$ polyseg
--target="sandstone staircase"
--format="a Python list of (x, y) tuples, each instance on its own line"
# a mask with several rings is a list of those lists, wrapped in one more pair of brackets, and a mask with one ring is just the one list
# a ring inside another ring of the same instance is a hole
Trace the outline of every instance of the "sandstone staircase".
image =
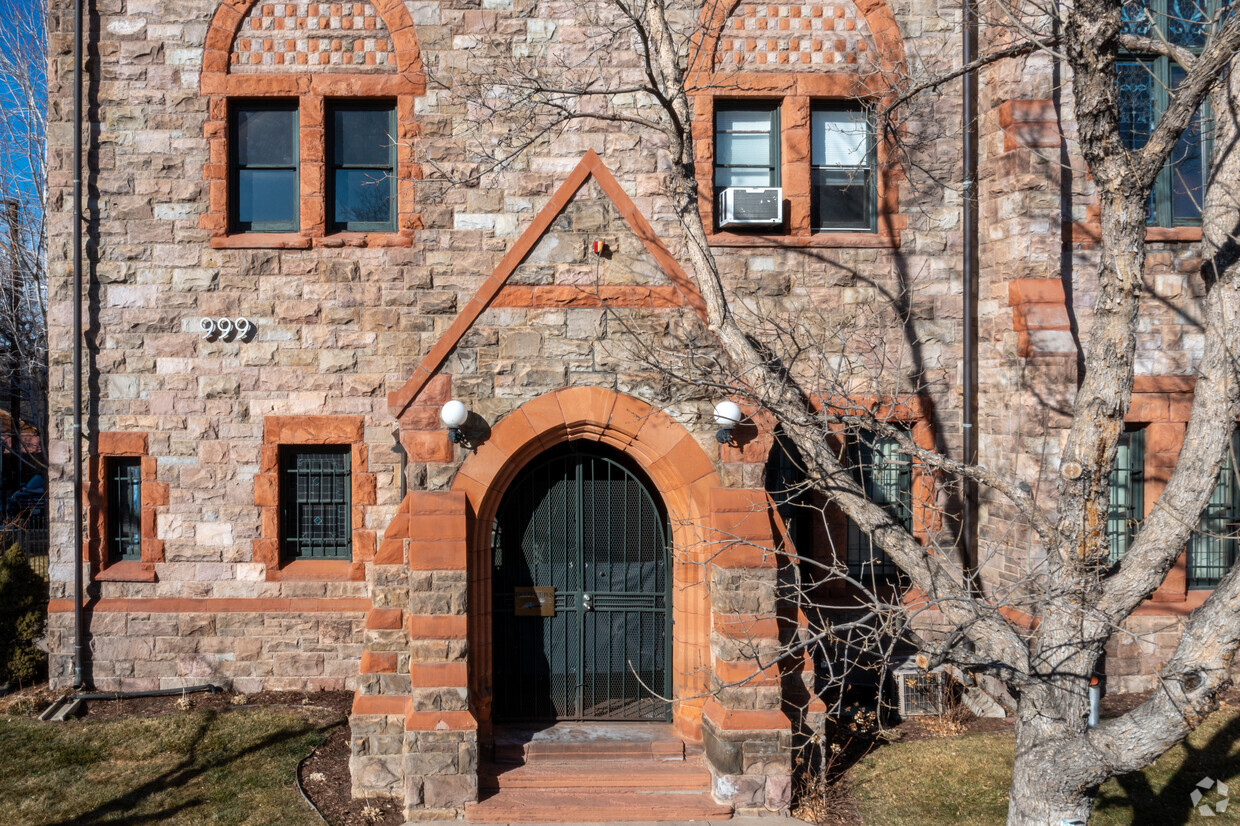
[(641, 724), (571, 724), (536, 732), (517, 730), (497, 732), (493, 761), (480, 766), (478, 803), (466, 806), (466, 820), (477, 823), (615, 822), (685, 820), (720, 820), (732, 817), (730, 805), (716, 803), (709, 793), (711, 778), (701, 755), (671, 733), (670, 727)]

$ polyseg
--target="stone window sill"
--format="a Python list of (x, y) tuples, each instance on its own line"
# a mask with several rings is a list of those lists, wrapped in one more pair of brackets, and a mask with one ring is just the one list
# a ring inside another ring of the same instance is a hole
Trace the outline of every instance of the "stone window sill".
[(843, 232), (824, 232), (807, 235), (767, 235), (720, 232), (708, 234), (707, 239), (711, 246), (727, 247), (774, 248), (816, 248), (891, 249), (900, 247), (899, 233)]
[(409, 231), (395, 232), (344, 232), (318, 237), (313, 237), (296, 233), (242, 233), (231, 235), (215, 236), (210, 240), (213, 249), (290, 249), (301, 250), (313, 248), (386, 248), (409, 247), (413, 245), (413, 233)]
[[(1183, 227), (1146, 227), (1145, 238), (1146, 243), (1193, 243), (1202, 241), (1202, 229), (1198, 226), (1187, 226)], [(1101, 229), (1099, 224), (1094, 222), (1064, 224), (1065, 238), (1074, 243), (1097, 243), (1100, 239)]]
[(242, 233), (233, 235), (219, 236), (211, 238), (211, 246), (215, 249), (309, 249), (313, 243), (311, 238), (295, 233)]
[(335, 581), (339, 582), (356, 581), (363, 581), (365, 577), (363, 563), (346, 560), (296, 560), (282, 565), (277, 569), (268, 568), (268, 581)]
[(113, 563), (94, 574), (94, 581), (137, 582), (156, 582), (157, 578), (154, 564), (137, 560), (127, 560)]

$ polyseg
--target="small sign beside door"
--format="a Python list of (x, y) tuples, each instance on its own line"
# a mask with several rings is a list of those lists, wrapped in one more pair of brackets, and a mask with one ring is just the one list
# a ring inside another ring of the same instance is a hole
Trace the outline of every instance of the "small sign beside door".
[(555, 588), (550, 586), (536, 586), (532, 587), (514, 587), (514, 617), (531, 616), (554, 617), (556, 612), (555, 607)]

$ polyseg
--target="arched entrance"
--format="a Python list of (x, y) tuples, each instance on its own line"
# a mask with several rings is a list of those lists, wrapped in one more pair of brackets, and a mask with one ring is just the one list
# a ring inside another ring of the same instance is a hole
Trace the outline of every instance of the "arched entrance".
[(666, 512), (644, 472), (621, 453), (594, 441), (566, 441), (535, 457), (519, 471), (502, 496), (493, 524), (492, 553), (493, 716), (496, 722), (539, 720), (625, 720), (666, 721), (670, 719), (670, 593), (669, 534)]

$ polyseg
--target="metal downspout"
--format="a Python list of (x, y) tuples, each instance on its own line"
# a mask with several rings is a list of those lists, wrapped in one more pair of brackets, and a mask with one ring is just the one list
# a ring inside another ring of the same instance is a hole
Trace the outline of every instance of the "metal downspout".
[[(963, 449), (965, 462), (975, 463), (978, 459), (977, 404), (978, 335), (977, 330), (978, 296), (977, 276), (979, 263), (978, 236), (978, 79), (976, 71), (964, 75), (962, 105), (964, 170), (962, 287), (964, 308), (963, 319)], [(978, 545), (977, 484), (967, 477), (964, 481), (963, 528), (965, 569), (975, 577), (981, 562)], [(963, 65), (969, 65), (977, 58), (978, 42), (978, 22), (976, 0), (963, 0)]]
[(83, 335), (82, 312), (83, 265), (82, 244), (82, 126), (83, 106), (82, 83), (83, 48), (83, 13), (82, 0), (75, 0), (75, 11), (73, 127), (73, 162), (74, 166), (72, 224), (74, 294), (73, 303), (73, 430), (72, 434), (73, 492), (74, 624), (74, 688), (80, 690), (85, 686), (84, 651), (83, 523), (82, 390)]

